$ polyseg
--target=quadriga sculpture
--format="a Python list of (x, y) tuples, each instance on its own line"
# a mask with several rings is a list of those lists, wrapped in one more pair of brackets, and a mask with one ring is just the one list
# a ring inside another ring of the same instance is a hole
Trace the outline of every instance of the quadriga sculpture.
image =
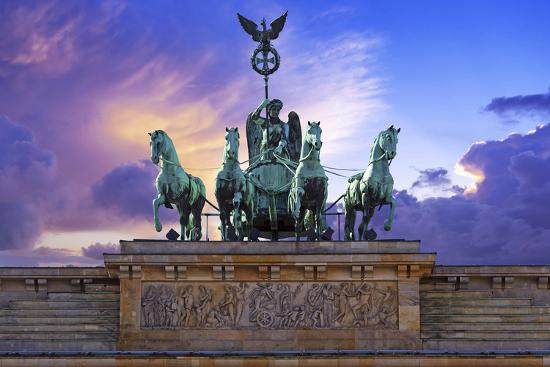
[(371, 149), (369, 162), (366, 170), (350, 179), (346, 191), (344, 198), (345, 214), (345, 240), (355, 240), (354, 226), (356, 215), (356, 211), (362, 211), (363, 215), (362, 222), (359, 227), (359, 236), (360, 240), (374, 239), (367, 236), (369, 223), (373, 215), (376, 206), (386, 205), (390, 205), (390, 211), (389, 216), (384, 225), (384, 229), (387, 231), (391, 230), (394, 218), (395, 204), (395, 200), (392, 195), (393, 187), (394, 182), (389, 170), (390, 163), (396, 157), (396, 150), (400, 128), (396, 129), (392, 125), (388, 129), (381, 131), (375, 140)]
[(306, 210), (310, 210), (313, 216), (313, 222), (316, 241), (320, 239), (321, 228), (323, 211), (325, 207), (328, 191), (328, 179), (323, 168), (320, 163), (320, 151), (322, 144), (320, 122), (308, 122), (308, 126), (302, 147), (300, 160), (294, 177), (292, 181), (288, 202), (288, 207), (295, 220), (295, 228), (296, 240), (298, 241), (303, 230), (303, 226)]
[[(240, 135), (237, 128), (226, 128), (225, 144), (222, 167), (218, 172), (216, 177), (215, 194), (218, 204), (220, 212), (221, 230), (222, 240), (232, 240), (230, 234), (233, 226), (237, 239), (242, 240), (246, 236), (250, 240), (250, 230), (253, 224), (254, 204), (254, 187), (249, 181), (241, 169), (238, 158), (239, 142)], [(243, 210), (246, 217), (246, 225), (243, 225), (241, 219)], [(230, 220), (232, 210), (233, 212), (233, 224)]]
[(173, 208), (171, 204), (175, 204), (177, 208), (180, 218), (181, 230), (181, 240), (187, 239), (194, 241), (200, 240), (201, 236), (201, 215), (205, 202), (205, 187), (201, 179), (193, 176), (185, 172), (181, 165), (173, 143), (169, 136), (163, 130), (157, 130), (150, 133), (151, 159), (153, 163), (160, 166), (161, 170), (156, 180), (156, 185), (158, 196), (153, 200), (154, 218), (155, 228), (158, 233), (162, 230), (162, 225), (158, 217), (158, 207), (163, 204), (168, 208)]

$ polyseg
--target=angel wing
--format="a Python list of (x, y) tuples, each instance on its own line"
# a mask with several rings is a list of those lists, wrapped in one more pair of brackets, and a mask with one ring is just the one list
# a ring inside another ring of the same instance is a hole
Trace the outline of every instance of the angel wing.
[[(258, 29), (258, 25), (254, 22), (250, 20), (238, 13), (237, 12), (238, 18), (238, 19), (242, 27), (245, 31), (247, 33), (252, 36), (253, 40), (258, 42), (261, 41), (261, 33)], [(283, 20), (283, 24), (284, 26), (284, 22)]]
[(261, 127), (252, 120), (252, 111), (248, 116), (246, 122), (246, 130), (248, 150), (249, 162), (249, 166), (253, 164), (253, 163), (261, 158), (259, 156), (261, 151), (262, 131)]
[(270, 39), (272, 40), (277, 39), (279, 34), (282, 30), (285, 24), (288, 11), (287, 11), (275, 20), (270, 24), (271, 29), (270, 30)]
[(292, 111), (288, 115), (289, 135), (288, 140), (288, 144), (287, 149), (288, 149), (291, 160), (298, 162), (300, 158), (301, 151), (302, 145), (302, 134), (300, 121), (299, 117), (296, 112)]

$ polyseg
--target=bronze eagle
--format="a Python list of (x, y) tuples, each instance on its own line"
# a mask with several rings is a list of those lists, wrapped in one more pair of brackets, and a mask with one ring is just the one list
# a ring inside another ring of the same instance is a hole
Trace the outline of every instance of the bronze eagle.
[(258, 29), (258, 25), (253, 21), (248, 19), (241, 15), (242, 14), (237, 13), (239, 22), (245, 31), (250, 35), (251, 35), (253, 40), (259, 42), (263, 45), (269, 45), (271, 40), (277, 39), (285, 24), (288, 11), (286, 12), (276, 19), (270, 24), (270, 29), (266, 29), (266, 20), (262, 18), (261, 24), (263, 29), (261, 30)]

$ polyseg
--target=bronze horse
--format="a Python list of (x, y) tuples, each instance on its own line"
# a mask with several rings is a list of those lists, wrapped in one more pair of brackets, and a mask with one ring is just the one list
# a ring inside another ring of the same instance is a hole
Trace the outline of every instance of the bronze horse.
[(188, 239), (194, 241), (199, 241), (202, 235), (201, 230), (201, 216), (202, 210), (205, 204), (205, 187), (200, 178), (191, 175), (185, 172), (181, 165), (173, 143), (168, 134), (161, 130), (157, 130), (150, 134), (151, 159), (154, 164), (159, 165), (162, 160), (161, 170), (156, 180), (156, 185), (158, 196), (153, 201), (154, 217), (155, 227), (157, 232), (162, 231), (162, 225), (158, 217), (158, 207), (163, 204), (168, 208), (172, 208), (172, 204), (176, 205), (180, 217), (181, 233), (181, 240)]
[(371, 149), (369, 163), (367, 169), (363, 172), (351, 178), (348, 184), (344, 198), (345, 214), (345, 240), (355, 240), (354, 226), (356, 215), (356, 211), (362, 211), (363, 215), (362, 222), (359, 227), (359, 238), (362, 240), (373, 239), (368, 237), (368, 225), (373, 215), (375, 206), (390, 205), (390, 211), (389, 216), (383, 227), (387, 231), (391, 230), (394, 218), (395, 204), (395, 200), (392, 195), (393, 187), (394, 182), (389, 170), (390, 163), (396, 157), (396, 150), (400, 128), (396, 129), (392, 125), (388, 129), (381, 131), (375, 140)]
[[(222, 167), (218, 172), (216, 177), (215, 194), (218, 203), (220, 214), (220, 230), (223, 241), (233, 240), (231, 233), (234, 229), (237, 240), (243, 240), (246, 236), (250, 241), (250, 230), (252, 226), (254, 213), (254, 187), (241, 169), (238, 158), (239, 140), (240, 136), (237, 128), (226, 128), (225, 144)], [(246, 226), (242, 222), (242, 210), (246, 218)], [(230, 219), (232, 215), (233, 224)]]
[(295, 220), (295, 230), (296, 240), (299, 241), (303, 230), (306, 211), (310, 211), (312, 215), (313, 223), (314, 236), (316, 240), (320, 240), (323, 211), (325, 207), (328, 191), (328, 179), (323, 168), (320, 163), (320, 151), (322, 144), (320, 122), (309, 122), (301, 152), (301, 157), (292, 182), (288, 200), (288, 207)]

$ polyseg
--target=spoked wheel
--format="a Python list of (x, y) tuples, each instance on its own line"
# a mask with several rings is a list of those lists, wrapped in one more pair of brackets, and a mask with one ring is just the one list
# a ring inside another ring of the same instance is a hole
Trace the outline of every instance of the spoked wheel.
[(257, 316), (256, 320), (258, 325), (263, 328), (268, 328), (273, 324), (274, 320), (274, 318), (272, 314), (266, 311), (261, 311)]

